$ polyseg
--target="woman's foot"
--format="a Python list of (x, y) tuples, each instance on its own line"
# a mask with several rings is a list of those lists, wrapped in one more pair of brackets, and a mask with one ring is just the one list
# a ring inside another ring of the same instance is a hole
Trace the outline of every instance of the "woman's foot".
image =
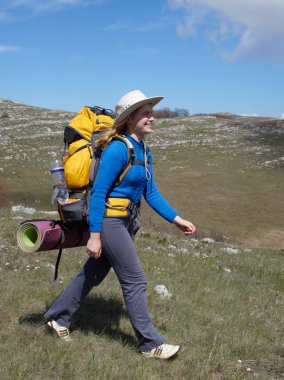
[(56, 333), (61, 340), (68, 341), (72, 341), (69, 330), (66, 327), (59, 325), (56, 321), (52, 320), (47, 322), (46, 323), (46, 327), (49, 332), (56, 332)]
[(175, 345), (165, 344), (165, 343), (147, 352), (141, 351), (142, 355), (148, 358), (155, 358), (164, 359), (168, 359), (176, 355), (180, 349), (181, 348), (179, 345)]

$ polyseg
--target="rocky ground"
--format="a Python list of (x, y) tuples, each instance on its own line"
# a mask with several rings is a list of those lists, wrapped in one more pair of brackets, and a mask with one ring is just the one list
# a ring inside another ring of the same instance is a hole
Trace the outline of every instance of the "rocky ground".
[[(283, 193), (284, 179), (284, 120), (261, 117), (248, 117), (222, 113), (207, 115), (196, 115), (183, 119), (157, 120), (154, 126), (154, 133), (147, 140), (154, 156), (156, 179), (167, 198), (171, 200), (176, 208), (190, 214), (206, 236), (228, 235), (239, 242), (243, 241), (258, 246), (258, 239), (263, 239), (260, 245), (265, 246), (275, 245), (278, 249), (284, 245), (284, 219), (282, 210), (284, 199)], [(49, 204), (51, 185), (49, 174), (49, 162), (56, 157), (60, 157), (63, 151), (63, 129), (76, 114), (69, 112), (33, 107), (3, 99), (0, 102), (0, 189), (2, 193), (0, 208), (24, 207), (51, 213)], [(235, 221), (241, 221), (242, 226)]]

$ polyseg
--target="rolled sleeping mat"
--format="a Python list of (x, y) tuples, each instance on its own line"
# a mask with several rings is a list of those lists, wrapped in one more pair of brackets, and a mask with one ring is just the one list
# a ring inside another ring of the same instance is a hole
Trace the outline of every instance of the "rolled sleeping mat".
[(86, 245), (90, 235), (88, 231), (83, 232), (74, 226), (66, 228), (62, 228), (60, 224), (52, 220), (27, 220), (20, 225), (17, 232), (17, 241), (20, 248), (25, 252), (31, 253), (35, 252), (55, 250), (67, 248), (72, 248), (78, 246), (82, 246)]

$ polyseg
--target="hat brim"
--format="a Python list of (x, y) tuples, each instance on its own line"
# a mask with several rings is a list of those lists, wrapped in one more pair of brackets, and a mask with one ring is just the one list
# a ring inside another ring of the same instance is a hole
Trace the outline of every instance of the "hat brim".
[(151, 97), (146, 99), (141, 100), (134, 104), (129, 107), (124, 111), (115, 119), (114, 126), (118, 126), (119, 125), (133, 112), (137, 109), (141, 107), (146, 104), (152, 104), (153, 107), (161, 101), (164, 97), (160, 97), (159, 96), (155, 97)]

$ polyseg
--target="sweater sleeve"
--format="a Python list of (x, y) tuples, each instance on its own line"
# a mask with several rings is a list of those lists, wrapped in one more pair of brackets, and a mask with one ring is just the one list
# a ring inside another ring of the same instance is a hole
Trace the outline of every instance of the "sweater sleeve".
[(92, 191), (90, 203), (89, 218), (89, 232), (99, 232), (101, 231), (105, 207), (105, 201), (116, 180), (123, 169), (127, 161), (127, 150), (125, 144), (120, 141), (114, 141), (109, 145), (107, 149), (103, 152), (99, 168)]
[(157, 186), (155, 181), (153, 168), (152, 163), (152, 157), (149, 151), (149, 166), (151, 177), (147, 182), (143, 194), (145, 199), (150, 206), (161, 216), (168, 221), (172, 223), (174, 219), (178, 214), (175, 209), (172, 208), (166, 200), (161, 194)]

